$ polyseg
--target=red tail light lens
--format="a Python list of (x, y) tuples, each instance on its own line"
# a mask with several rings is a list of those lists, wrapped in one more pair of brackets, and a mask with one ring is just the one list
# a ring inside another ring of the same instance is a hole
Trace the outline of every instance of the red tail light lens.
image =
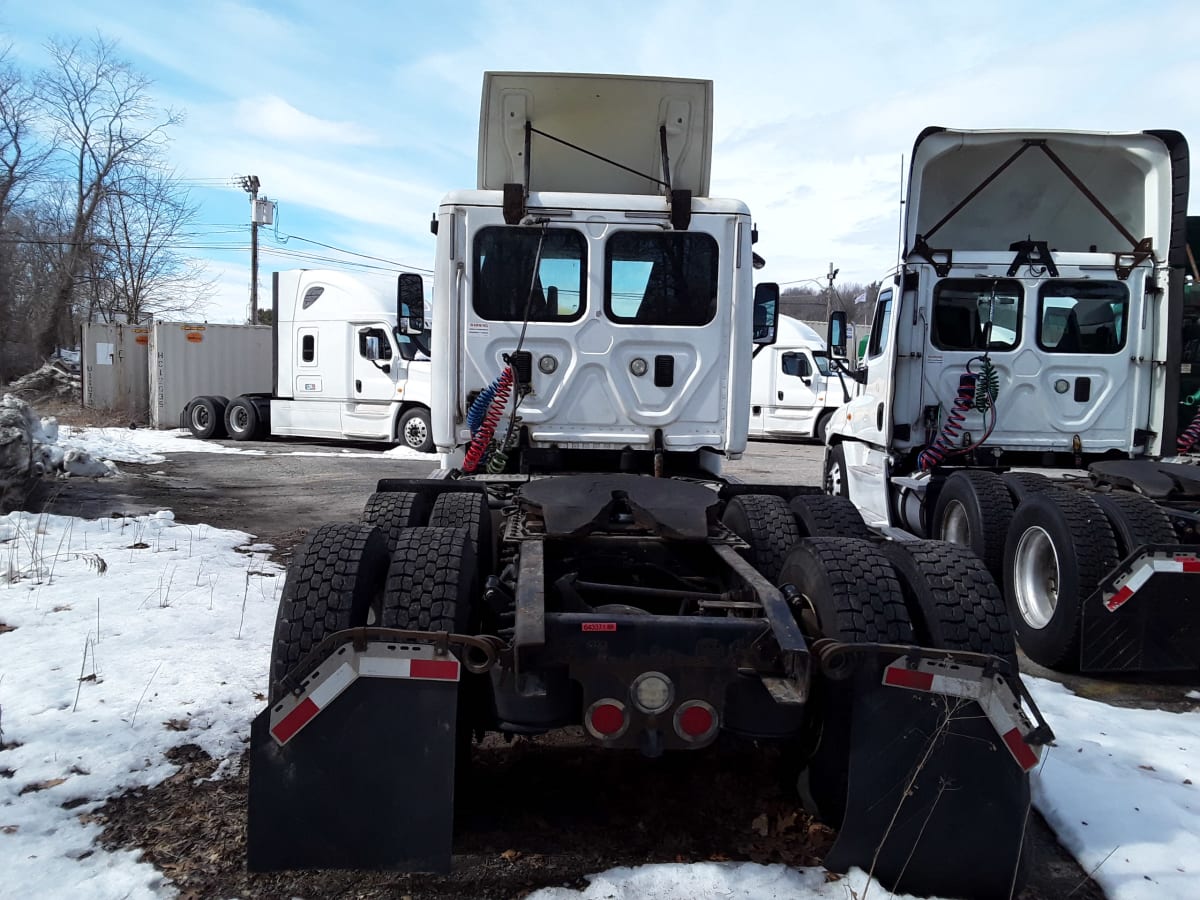
[(595, 702), (589, 707), (584, 717), (584, 724), (588, 731), (595, 737), (602, 740), (620, 737), (628, 727), (629, 722), (626, 710), (625, 704), (618, 700), (606, 698)]
[(686, 741), (695, 742), (708, 739), (716, 732), (718, 725), (718, 717), (714, 708), (705, 701), (687, 701), (678, 707), (674, 716), (674, 724), (677, 734)]

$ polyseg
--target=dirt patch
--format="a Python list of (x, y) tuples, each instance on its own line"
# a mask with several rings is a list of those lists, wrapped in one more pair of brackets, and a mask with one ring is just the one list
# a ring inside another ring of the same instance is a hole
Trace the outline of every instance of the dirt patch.
[[(35, 406), (57, 401), (57, 403), (68, 403), (81, 397), (81, 376), (64, 363), (48, 362), (36, 370), (14, 380), (4, 387), (3, 393), (11, 394)], [(42, 411), (40, 415), (48, 415)]]
[[(238, 773), (212, 781), (217, 763), (192, 744), (172, 751), (181, 771), (155, 788), (137, 790), (113, 799), (87, 818), (103, 824), (102, 843), (107, 848), (137, 849), (176, 884), (184, 897), (276, 898), (334, 896), (436, 900), (520, 898), (543, 886), (583, 887), (586, 875), (614, 867), (659, 863), (741, 860), (799, 866), (818, 864), (831, 845), (834, 833), (804, 813), (782, 774), (786, 770), (779, 749), (733, 742), (696, 754), (677, 754), (658, 760), (597, 749), (576, 738), (518, 739), (508, 747), (494, 737), (474, 749), (471, 775), (457, 801), (454, 871), (448, 877), (370, 872), (245, 872), (248, 753), (241, 757)], [(1088, 900), (1104, 898), (1051, 838), (1051, 852), (1039, 850), (1030, 887), (1019, 895), (1020, 900), (1049, 900), (1067, 895)], [(1045, 845), (1049, 831), (1035, 812), (1031, 825), (1035, 845)]]

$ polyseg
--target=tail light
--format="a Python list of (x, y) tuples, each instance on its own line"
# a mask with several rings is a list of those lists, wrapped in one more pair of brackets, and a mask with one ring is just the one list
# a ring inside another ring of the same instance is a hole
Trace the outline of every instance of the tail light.
[(690, 742), (700, 742), (711, 738), (718, 728), (719, 720), (715, 709), (705, 701), (694, 700), (681, 703), (674, 715), (674, 727), (677, 734), (684, 740)]
[(616, 699), (606, 698), (594, 702), (587, 710), (584, 716), (584, 725), (591, 735), (600, 740), (608, 740), (617, 738), (624, 734), (629, 724), (629, 720), (625, 704)]

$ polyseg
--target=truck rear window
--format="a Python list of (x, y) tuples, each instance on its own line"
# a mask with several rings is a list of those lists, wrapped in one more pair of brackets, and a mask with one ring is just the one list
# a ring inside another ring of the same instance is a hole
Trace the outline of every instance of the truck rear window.
[(606, 245), (605, 312), (612, 321), (623, 323), (678, 326), (702, 326), (713, 320), (716, 312), (717, 302), (719, 252), (716, 241), (709, 235), (696, 232), (625, 231), (612, 234)]
[[(515, 226), (495, 226), (481, 229), (475, 237), (473, 309), (480, 318), (495, 321), (525, 321), (527, 310), (529, 322), (571, 322), (582, 315), (585, 307), (586, 250), (584, 237), (575, 230), (560, 228), (545, 229)], [(536, 274), (534, 270), (535, 258), (538, 262)]]
[(943, 350), (978, 350), (1005, 351), (1014, 349), (1020, 341), (1023, 292), (1021, 284), (1013, 279), (966, 279), (952, 278), (940, 281), (935, 287), (931, 339), (934, 346)]
[(1058, 280), (1042, 283), (1039, 295), (1038, 343), (1042, 349), (1059, 353), (1110, 354), (1120, 351), (1125, 343), (1128, 309), (1128, 289), (1118, 282), (1073, 281)]

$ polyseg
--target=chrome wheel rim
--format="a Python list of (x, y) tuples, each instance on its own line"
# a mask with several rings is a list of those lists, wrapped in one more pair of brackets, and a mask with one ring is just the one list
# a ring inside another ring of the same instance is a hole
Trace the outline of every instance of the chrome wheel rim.
[(405, 426), (404, 431), (406, 442), (410, 448), (418, 449), (427, 442), (428, 430), (424, 421), (419, 418), (412, 418)]
[(1054, 544), (1049, 534), (1039, 526), (1031, 526), (1022, 533), (1015, 550), (1012, 577), (1018, 610), (1023, 620), (1033, 629), (1042, 629), (1048, 625), (1057, 606), (1060, 583), (1060, 564)]
[(202, 406), (197, 406), (192, 409), (191, 417), (193, 426), (198, 430), (204, 430), (209, 425), (210, 417), (207, 408)]
[(831, 454), (826, 474), (827, 486), (827, 493), (837, 495), (841, 494), (843, 487), (841, 466), (834, 460)]
[(945, 505), (940, 538), (945, 541), (966, 547), (970, 547), (972, 538), (969, 520), (965, 507), (960, 501), (952, 500)]
[(248, 426), (248, 411), (243, 407), (237, 407), (234, 411), (230, 418), (231, 424), (234, 430), (240, 433), (246, 430)]

